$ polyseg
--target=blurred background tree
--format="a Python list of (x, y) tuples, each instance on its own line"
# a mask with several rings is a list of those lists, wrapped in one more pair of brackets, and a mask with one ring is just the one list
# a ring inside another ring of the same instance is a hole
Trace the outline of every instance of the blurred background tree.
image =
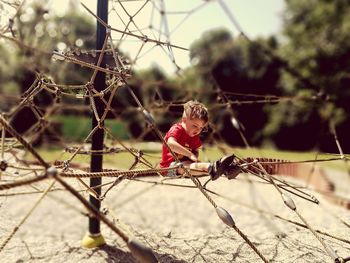
[[(27, 48), (21, 45), (10, 47), (11, 52), (5, 50), (1, 59), (5, 69), (1, 70), (0, 72), (6, 72), (6, 77), (0, 79), (0, 85), (4, 86), (11, 94), (24, 94), (28, 88), (32, 85), (39, 74), (45, 74), (49, 79), (61, 84), (85, 84), (89, 79), (91, 71), (71, 63), (52, 63), (50, 52), (69, 48), (92, 49), (95, 44), (95, 24), (93, 18), (79, 14), (75, 4), (70, 1), (70, 8), (66, 16), (61, 17), (49, 12), (44, 4), (34, 1), (29, 4), (27, 8), (21, 8), (17, 16), (15, 17), (13, 27), (11, 31), (14, 37), (23, 43), (34, 48)], [(11, 120), (11, 124), (18, 132), (23, 133), (31, 128), (38, 120), (32, 110), (27, 106), (16, 113)], [(53, 96), (48, 92), (43, 90), (35, 96), (33, 102), (36, 106), (45, 108), (53, 103)]]
[(294, 103), (282, 103), (268, 110), (269, 120), (264, 130), (264, 134), (272, 140), (278, 147), (283, 148), (305, 150), (316, 146), (326, 151), (337, 152), (336, 146), (328, 128), (329, 121), (333, 121), (337, 125), (339, 138), (345, 148), (350, 151), (350, 141), (346, 139), (346, 134), (350, 127), (350, 122), (347, 115), (350, 109), (349, 99), (350, 93), (349, 87), (350, 47), (350, 15), (350, 2), (342, 0), (329, 1), (325, 0), (304, 2), (295, 0), (287, 0), (284, 16), (284, 43), (278, 51), (281, 56), (306, 79), (313, 85), (308, 85), (283, 70), (280, 87), (281, 86), (285, 95), (300, 96), (311, 100)]
[[(278, 48), (277, 40), (273, 37), (265, 39), (258, 39), (252, 42), (242, 37), (233, 38), (227, 30), (223, 29), (218, 29), (204, 33), (202, 38), (192, 44), (190, 51), (190, 57), (193, 62), (197, 77), (200, 78), (200, 94), (206, 94), (211, 93), (211, 96), (201, 99), (209, 104), (215, 103), (219, 94), (221, 102), (228, 102), (225, 97), (230, 101), (241, 100), (252, 100), (251, 96), (244, 96), (244, 94), (269, 95), (279, 95), (281, 92), (278, 84), (280, 65), (277, 61), (266, 55), (262, 47), (274, 50)], [(244, 104), (237, 103), (225, 105), (220, 109), (215, 108), (212, 115), (214, 123), (219, 127), (219, 132), (224, 139), (230, 144), (244, 146), (244, 142), (240, 138), (239, 134), (232, 123), (232, 114), (239, 120), (244, 128), (244, 133), (253, 145), (260, 145), (263, 139), (261, 131), (266, 123), (267, 117), (264, 111), (265, 106), (262, 104)]]
[[(285, 0), (285, 11), (283, 15), (283, 35), (262, 37), (249, 41), (243, 36), (234, 36), (225, 28), (218, 28), (206, 32), (191, 45), (189, 54), (192, 65), (184, 69), (181, 75), (168, 76), (162, 69), (156, 66), (143, 70), (135, 70), (129, 83), (131, 88), (147, 108), (151, 109), (162, 132), (166, 132), (170, 126), (181, 117), (182, 108), (180, 104), (190, 99), (200, 100), (208, 106), (213, 124), (212, 132), (232, 145), (243, 146), (243, 141), (234, 126), (232, 115), (238, 120), (249, 143), (254, 146), (272, 145), (282, 149), (299, 150), (308, 150), (316, 148), (326, 151), (338, 152), (328, 126), (331, 120), (336, 126), (340, 140), (345, 152), (350, 151), (350, 141), (346, 139), (346, 133), (350, 126), (350, 122), (347, 114), (350, 110), (349, 95), (350, 39), (350, 2), (343, 0), (312, 0), (305, 2), (294, 0)], [(54, 50), (95, 49), (95, 21), (90, 15), (78, 13), (76, 1), (71, 1), (68, 13), (63, 16), (58, 16), (52, 13), (41, 3), (34, 1), (23, 9), (14, 23), (12, 32), (20, 41), (41, 50), (50, 52)], [(0, 42), (0, 77), (1, 93), (17, 95), (23, 94), (33, 82), (39, 72), (60, 84), (85, 84), (91, 75), (91, 70), (69, 63), (52, 63), (50, 54), (45, 55), (35, 50)], [(158, 139), (148, 130), (143, 117), (129, 92), (127, 87), (119, 87), (112, 104), (114, 111), (109, 117), (116, 117), (124, 123), (128, 136), (150, 140)], [(21, 132), (26, 131), (37, 119), (28, 107), (13, 118), (13, 125)], [(286, 96), (296, 98), (289, 102), (259, 103), (251, 104), (238, 102), (268, 98), (272, 96)], [(48, 106), (52, 101), (52, 96), (44, 91), (33, 101), (39, 106)], [(65, 98), (66, 102), (76, 103), (78, 100)], [(262, 95), (254, 98), (248, 94)], [(24, 117), (27, 121), (21, 123)]]

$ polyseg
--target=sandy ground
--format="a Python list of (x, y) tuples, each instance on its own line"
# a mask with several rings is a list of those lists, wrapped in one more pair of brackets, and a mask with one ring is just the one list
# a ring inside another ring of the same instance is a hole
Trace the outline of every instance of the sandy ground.
[[(109, 192), (102, 206), (112, 212), (107, 215), (128, 235), (132, 235), (153, 249), (159, 262), (262, 262), (257, 255), (233, 229), (226, 226), (217, 216), (215, 210), (198, 189), (159, 185), (134, 181), (123, 181)], [(79, 243), (87, 230), (88, 218), (82, 214), (86, 212), (74, 196), (64, 191), (57, 191), (48, 194), (34, 212), (0, 253), (1, 262), (136, 262), (120, 237), (102, 224), (102, 233), (107, 242), (104, 247), (93, 249), (83, 249)], [(235, 181), (222, 178), (208, 184), (208, 188), (231, 199), (211, 195), (217, 204), (229, 211), (241, 231), (246, 234), (263, 255), (272, 262), (313, 262), (333, 262), (320, 243), (309, 230), (287, 222), (270, 215), (257, 212), (254, 208), (258, 207), (271, 213), (297, 222), (301, 222), (297, 215), (285, 206), (278, 193), (271, 185), (259, 183), (259, 179), (249, 176), (255, 183), (251, 184), (245, 179), (249, 175), (242, 174)], [(313, 228), (350, 240), (350, 229), (341, 220), (350, 223), (350, 211), (335, 206), (323, 200), (322, 196), (315, 194), (321, 201), (320, 206), (293, 196), (299, 212)], [(0, 232), (1, 242), (22, 219), (38, 197), (38, 194), (0, 196)], [(341, 256), (345, 258), (350, 256), (350, 244), (325, 236), (321, 237)], [(349, 179), (345, 174), (328, 172), (332, 177), (337, 176), (337, 184), (349, 183)], [(11, 190), (1, 191), (0, 194), (34, 191), (32, 187), (26, 186)], [(194, 185), (189, 179), (174, 179), (169, 182), (184, 185)], [(80, 190), (81, 186), (75, 179), (66, 179), (70, 184)], [(35, 185), (43, 190), (49, 181)], [(159, 181), (159, 178), (149, 178), (148, 181)], [(62, 187), (56, 184), (57, 189)]]

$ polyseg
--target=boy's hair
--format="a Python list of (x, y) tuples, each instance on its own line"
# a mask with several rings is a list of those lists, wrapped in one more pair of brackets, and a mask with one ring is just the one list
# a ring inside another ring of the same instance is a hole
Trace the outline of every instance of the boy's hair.
[(207, 108), (201, 103), (200, 102), (191, 100), (184, 104), (184, 108), (183, 117), (186, 117), (190, 119), (198, 119), (203, 120), (206, 124), (208, 121), (209, 117)]

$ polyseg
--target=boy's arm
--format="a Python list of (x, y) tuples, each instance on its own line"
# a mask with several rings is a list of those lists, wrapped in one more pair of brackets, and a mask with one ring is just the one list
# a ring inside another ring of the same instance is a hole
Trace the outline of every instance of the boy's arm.
[(167, 142), (169, 146), (175, 153), (180, 154), (187, 157), (193, 161), (196, 162), (198, 161), (198, 155), (195, 154), (185, 147), (178, 143), (174, 137), (169, 137)]
[(199, 149), (197, 148), (198, 149), (193, 149), (192, 152), (198, 159), (199, 155)]

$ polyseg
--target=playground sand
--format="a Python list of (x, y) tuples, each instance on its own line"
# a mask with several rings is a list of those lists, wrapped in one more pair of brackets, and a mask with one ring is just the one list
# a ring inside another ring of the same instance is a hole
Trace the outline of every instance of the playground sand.
[[(102, 205), (103, 210), (109, 209), (108, 218), (128, 235), (132, 235), (152, 249), (160, 262), (263, 262), (258, 256), (238, 234), (234, 229), (228, 227), (219, 219), (213, 206), (198, 189), (169, 186), (126, 180), (114, 187), (108, 194)], [(76, 198), (65, 191), (55, 191), (46, 196), (27, 220), (0, 253), (1, 262), (124, 262), (136, 262), (122, 239), (102, 223), (101, 231), (108, 245), (93, 249), (83, 249), (80, 243), (88, 228), (88, 218), (84, 215), (86, 211)], [(235, 180), (228, 181), (225, 177), (209, 183), (207, 187), (223, 196), (229, 197), (230, 200), (211, 194), (217, 205), (226, 209), (232, 216), (237, 226), (253, 243), (264, 256), (272, 262), (294, 263), (317, 262), (334, 262), (326, 253), (321, 244), (309, 230), (287, 222), (265, 213), (257, 212), (254, 208), (258, 207), (271, 213), (296, 222), (302, 223), (298, 216), (283, 204), (278, 192), (269, 184), (261, 184), (257, 178), (243, 174)], [(299, 212), (312, 227), (348, 240), (350, 236), (350, 228), (343, 224), (340, 219), (350, 224), (350, 212), (340, 207), (335, 206), (323, 200), (322, 196), (315, 194), (320, 201), (320, 206), (292, 195)], [(39, 196), (35, 194), (0, 197), (0, 236), (2, 242), (30, 209)], [(350, 256), (350, 244), (325, 236), (321, 237), (341, 256), (345, 258)], [(1, 194), (34, 191), (32, 187), (27, 186), (1, 192)], [(189, 179), (174, 179), (165, 182), (193, 186)], [(66, 179), (67, 182), (78, 189), (82, 187), (76, 179)], [(36, 185), (43, 190), (51, 182), (47, 181)], [(147, 181), (159, 181), (159, 178), (148, 178)], [(345, 176), (342, 182), (337, 174), (340, 184), (349, 179)], [(251, 185), (246, 181), (247, 177), (254, 181)], [(57, 182), (54, 187), (62, 188)], [(87, 192), (81, 193), (87, 198)], [(112, 181), (104, 178), (103, 182)]]

